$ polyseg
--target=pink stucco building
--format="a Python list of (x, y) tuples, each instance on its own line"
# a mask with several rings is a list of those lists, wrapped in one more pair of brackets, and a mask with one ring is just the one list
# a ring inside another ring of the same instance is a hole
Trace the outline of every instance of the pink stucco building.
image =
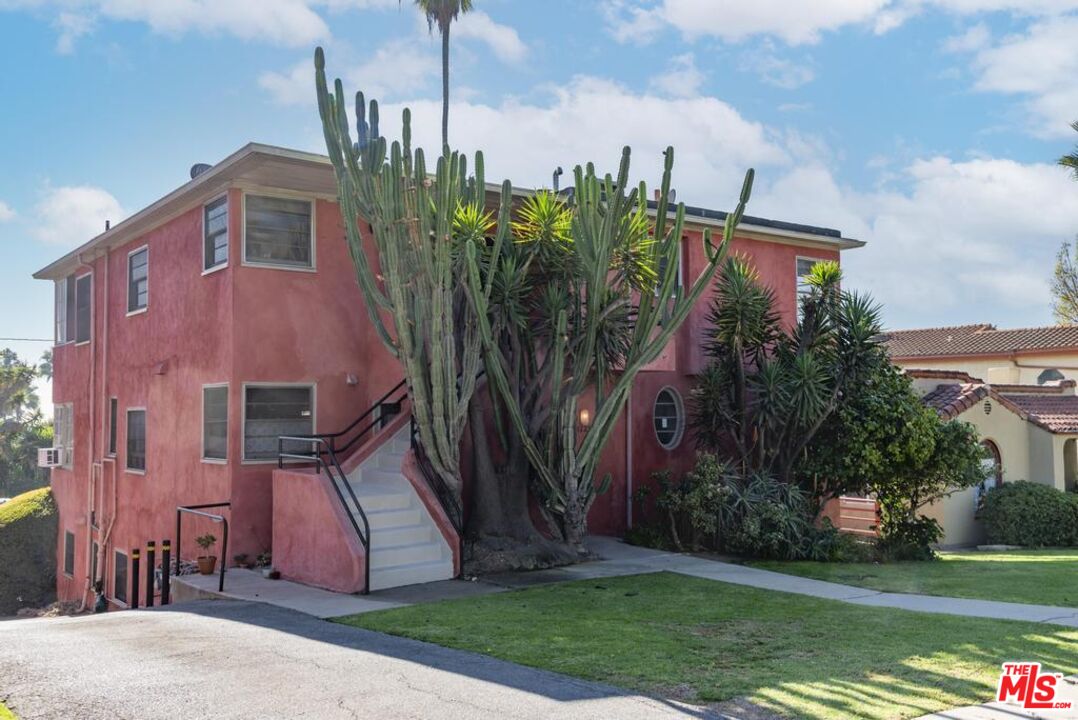
[[(37, 272), (35, 277), (56, 283), (56, 316), (53, 394), (61, 465), (52, 469), (52, 484), (60, 512), (57, 591), (62, 600), (85, 598), (92, 576), (101, 578), (112, 605), (123, 607), (130, 597), (130, 550), (174, 536), (177, 506), (224, 502), (230, 525), (229, 558), (272, 551), (274, 564), (288, 578), (345, 591), (373, 589), (451, 575), (459, 564), (453, 528), (408, 453), (408, 406), (376, 427), (339, 458), (370, 523), (370, 551), (357, 540), (347, 509), (325, 474), (278, 467), (278, 436), (341, 431), (401, 380), (402, 374), (369, 325), (344, 237), (331, 164), (323, 156), (251, 143), (137, 213)], [(639, 377), (628, 408), (607, 448), (600, 471), (614, 476), (612, 489), (596, 501), (590, 520), (594, 533), (621, 534), (632, 524), (631, 493), (659, 468), (687, 469), (693, 457), (682, 400), (704, 360), (699, 346), (707, 304), (702, 302), (662, 357)], [(861, 244), (829, 229), (745, 218), (732, 248), (750, 257), (777, 294), (784, 317), (794, 318), (799, 278), (816, 259), (832, 259)], [(696, 277), (705, 261), (698, 235), (704, 226), (721, 226), (723, 213), (692, 207), (682, 260), (683, 277)], [(204, 518), (184, 519), (182, 558), (195, 558), (194, 536), (219, 531)]]

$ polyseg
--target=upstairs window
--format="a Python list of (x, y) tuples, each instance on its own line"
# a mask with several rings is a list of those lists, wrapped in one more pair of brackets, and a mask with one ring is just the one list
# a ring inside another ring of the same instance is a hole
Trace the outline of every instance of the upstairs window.
[(228, 199), (226, 195), (204, 206), (204, 242), (203, 246), (204, 258), (204, 271), (227, 265), (228, 259)]
[(92, 317), (92, 274), (86, 274), (76, 279), (75, 288), (76, 319), (75, 324), (75, 343), (87, 342), (91, 339)]
[(85, 274), (80, 277), (71, 275), (55, 283), (55, 343), (59, 345), (75, 342), (86, 342), (90, 340), (91, 332), (92, 294), (92, 274)]
[(228, 423), (228, 386), (223, 384), (218, 386), (208, 386), (203, 388), (203, 459), (223, 460), (227, 459)]
[[(283, 436), (299, 436), (313, 434), (313, 386), (246, 386), (245, 391), (244, 420), (244, 460), (275, 460), (278, 455), (278, 437)], [(310, 452), (310, 445), (304, 443), (285, 444), (285, 452)]]
[(144, 247), (130, 253), (128, 257), (128, 301), (127, 305), (128, 315), (145, 310), (148, 306), (148, 247)]
[(146, 470), (146, 411), (142, 409), (128, 409), (127, 415), (126, 462), (126, 469), (142, 472)]
[(671, 388), (664, 388), (657, 394), (653, 410), (653, 421), (657, 440), (664, 449), (670, 450), (676, 448), (680, 442), (684, 433), (685, 415), (681, 398), (677, 391)]
[(811, 294), (812, 287), (808, 284), (807, 279), (815, 265), (823, 261), (818, 259), (799, 257), (796, 260), (796, 281), (797, 303), (800, 312), (800, 310), (803, 298)]
[(113, 457), (116, 455), (117, 447), (118, 402), (118, 399), (114, 397), (109, 400), (109, 431), (108, 454)]
[(311, 201), (276, 197), (246, 195), (245, 204), (244, 261), (251, 264), (264, 265), (296, 269), (314, 269), (313, 237), (313, 206)]

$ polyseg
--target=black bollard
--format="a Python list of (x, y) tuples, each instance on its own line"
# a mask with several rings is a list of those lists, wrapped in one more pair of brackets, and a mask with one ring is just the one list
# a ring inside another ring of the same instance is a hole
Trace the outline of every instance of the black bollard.
[(169, 538), (162, 541), (162, 563), (161, 561), (162, 570), (161, 606), (166, 605), (170, 603), (170, 549), (171, 547)]
[(154, 596), (155, 592), (154, 583), (155, 553), (155, 541), (147, 541), (146, 584), (146, 597), (145, 606), (149, 608), (154, 606)]
[(140, 549), (136, 548), (131, 551), (131, 592), (129, 606), (132, 609), (137, 609), (139, 605)]

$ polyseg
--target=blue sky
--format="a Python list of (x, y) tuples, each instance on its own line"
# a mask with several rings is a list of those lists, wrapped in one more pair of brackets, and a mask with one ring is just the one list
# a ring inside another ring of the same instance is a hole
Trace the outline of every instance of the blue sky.
[[(1078, 0), (548, 0), (475, 0), (477, 9), (454, 29), (451, 140), (458, 148), (486, 150), (489, 180), (507, 176), (520, 185), (549, 185), (552, 168), (591, 160), (610, 167), (624, 143), (634, 148), (634, 175), (654, 183), (666, 144), (676, 146), (675, 184), (681, 200), (722, 209), (731, 205), (745, 167), (756, 166), (758, 182), (750, 214), (830, 226), (870, 244), (844, 256), (849, 284), (880, 299), (891, 328), (993, 321), (1004, 328), (1051, 323), (1048, 281), (1058, 246), (1078, 234), (1078, 185), (1052, 162), (1078, 139), (1068, 125), (1078, 114)], [(389, 129), (405, 103), (414, 110), (417, 139), (428, 146), (437, 145), (440, 92), (438, 44), (409, 2), (375, 0), (0, 0), (0, 138), (0, 336), (50, 337), (52, 286), (29, 278), (34, 270), (182, 183), (194, 162), (215, 162), (250, 140), (321, 151), (321, 137), (313, 95), (312, 49), (325, 45), (330, 72), (384, 99)], [(18, 352), (36, 357), (45, 345), (17, 343)]]

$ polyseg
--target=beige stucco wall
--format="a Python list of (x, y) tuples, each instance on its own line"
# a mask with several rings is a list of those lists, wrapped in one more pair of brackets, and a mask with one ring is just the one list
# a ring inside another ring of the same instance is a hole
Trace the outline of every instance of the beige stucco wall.
[(965, 372), (986, 382), (1000, 384), (1036, 384), (1038, 376), (1047, 368), (1056, 368), (1068, 379), (1078, 380), (1078, 354), (1063, 354), (1024, 355), (1020, 358), (1014, 359), (1003, 358), (983, 359), (960, 358), (952, 359), (896, 360), (896, 364), (901, 367), (915, 369), (955, 370)]

